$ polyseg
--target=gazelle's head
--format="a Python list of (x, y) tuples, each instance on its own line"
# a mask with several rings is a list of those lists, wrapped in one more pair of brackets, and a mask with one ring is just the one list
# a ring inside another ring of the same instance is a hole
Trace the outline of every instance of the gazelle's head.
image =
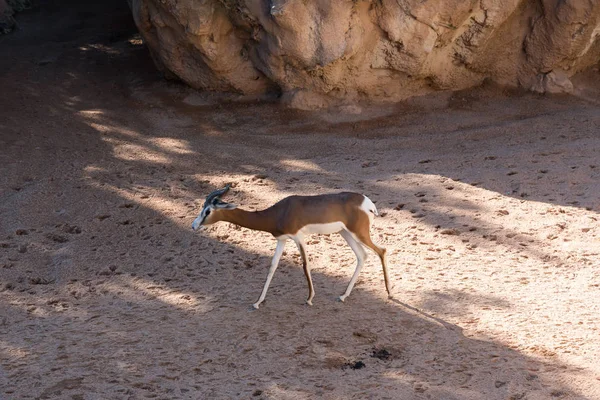
[(218, 215), (221, 210), (227, 210), (236, 209), (236, 205), (224, 202), (220, 199), (229, 191), (230, 187), (229, 183), (225, 188), (214, 191), (207, 196), (205, 202), (201, 211), (197, 218), (192, 222), (192, 229), (196, 231), (199, 227), (212, 224), (219, 221)]

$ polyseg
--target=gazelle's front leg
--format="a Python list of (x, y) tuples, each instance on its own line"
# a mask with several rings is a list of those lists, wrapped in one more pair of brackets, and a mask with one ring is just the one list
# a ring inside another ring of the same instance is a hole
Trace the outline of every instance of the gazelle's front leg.
[(260, 305), (264, 300), (266, 296), (267, 291), (273, 276), (278, 266), (281, 257), (285, 247), (286, 239), (278, 239), (276, 249), (271, 264), (266, 281), (261, 294), (257, 302), (252, 306), (256, 309), (258, 309)]
[(295, 242), (301, 255), (303, 263), (303, 267), (306, 278), (308, 283), (309, 295), (306, 301), (307, 304), (312, 306), (312, 300), (314, 297), (315, 293), (310, 271), (310, 266), (308, 263), (308, 259), (306, 255), (304, 242), (302, 237), (296, 237)]

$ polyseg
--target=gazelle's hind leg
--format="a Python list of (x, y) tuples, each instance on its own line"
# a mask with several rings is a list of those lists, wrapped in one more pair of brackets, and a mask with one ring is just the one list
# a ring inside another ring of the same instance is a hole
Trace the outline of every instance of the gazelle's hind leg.
[(311, 276), (310, 267), (307, 256), (306, 255), (304, 243), (301, 237), (296, 237), (295, 242), (301, 255), (303, 263), (303, 268), (308, 284), (309, 293), (308, 297), (306, 301), (307, 304), (312, 306), (312, 300), (315, 294), (314, 288)]
[(367, 258), (367, 254), (361, 244), (354, 238), (353, 234), (346, 230), (342, 230), (339, 234), (343, 237), (354, 252), (357, 258), (357, 265), (352, 277), (346, 290), (344, 294), (339, 297), (339, 300), (343, 302), (350, 294), (355, 284), (363, 265)]
[(386, 249), (379, 247), (372, 242), (370, 235), (370, 227), (372, 220), (372, 216), (362, 209), (363, 213), (358, 213), (356, 219), (352, 221), (352, 223), (348, 225), (348, 229), (359, 242), (365, 246), (368, 247), (378, 254), (382, 264), (385, 284), (388, 295), (388, 297), (392, 298), (392, 290), (393, 288), (390, 281), (387, 268)]
[(373, 243), (370, 237), (369, 231), (367, 230), (365, 231), (359, 231), (355, 233), (359, 241), (366, 246), (370, 248), (377, 253), (381, 261), (383, 270), (385, 285), (387, 293), (389, 298), (393, 297), (392, 293), (393, 287), (390, 282), (388, 274), (387, 265), (386, 249), (379, 247)]

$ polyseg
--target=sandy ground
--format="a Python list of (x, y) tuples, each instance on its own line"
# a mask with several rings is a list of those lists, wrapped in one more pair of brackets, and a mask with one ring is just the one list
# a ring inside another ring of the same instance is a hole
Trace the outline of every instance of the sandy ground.
[[(600, 399), (600, 183), (600, 109), (592, 86), (578, 97), (545, 97), (488, 87), (466, 92), (435, 95), (396, 105), (349, 106), (316, 113), (289, 111), (272, 104), (234, 103), (161, 80), (137, 37), (124, 1), (114, 1), (95, 6), (82, 2), (44, 3), (19, 16), (20, 30), (0, 40), (0, 398), (5, 399), (306, 399)], [(367, 194), (381, 211), (372, 229), (374, 240), (388, 249), (396, 300), (387, 300), (377, 257), (371, 256), (352, 295), (343, 304), (335, 300), (344, 290), (354, 268), (354, 255), (338, 235), (312, 237), (308, 245), (316, 291), (313, 308), (303, 304), (308, 291), (296, 249), (289, 244), (262, 309), (249, 311), (262, 287), (276, 242), (268, 235), (219, 223), (200, 235), (189, 228), (206, 193), (229, 182), (236, 184), (229, 199), (247, 209), (261, 209), (288, 195), (351, 190)], [(584, 79), (600, 81), (594, 70)]]

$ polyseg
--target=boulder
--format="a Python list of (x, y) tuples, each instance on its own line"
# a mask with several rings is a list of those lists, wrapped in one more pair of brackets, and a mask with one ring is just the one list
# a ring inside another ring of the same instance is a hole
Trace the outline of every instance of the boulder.
[(175, 76), (196, 89), (231, 92), (258, 96), (277, 94), (290, 106), (308, 109), (326, 107), (338, 101), (371, 99), (395, 101), (437, 90), (455, 90), (479, 85), (486, 79), (503, 85), (518, 86), (541, 92), (568, 92), (572, 90), (569, 78), (576, 73), (595, 65), (600, 61), (600, 2), (587, 0), (371, 0), (330, 0), (326, 1), (278, 0), (129, 0), (135, 21), (158, 67), (168, 76)]
[(5, 34), (13, 30), (15, 25), (15, 21), (13, 17), (14, 12), (12, 8), (8, 4), (5, 0), (0, 0), (0, 34)]
[(532, 91), (540, 93), (550, 93), (554, 94), (563, 93), (572, 93), (574, 89), (573, 85), (567, 74), (563, 71), (558, 70), (552, 71), (546, 74), (541, 74), (537, 76), (531, 87)]
[(16, 22), (14, 18), (14, 14), (21, 11), (31, 8), (31, 0), (0, 0), (0, 34), (5, 34), (11, 32), (16, 26)]

